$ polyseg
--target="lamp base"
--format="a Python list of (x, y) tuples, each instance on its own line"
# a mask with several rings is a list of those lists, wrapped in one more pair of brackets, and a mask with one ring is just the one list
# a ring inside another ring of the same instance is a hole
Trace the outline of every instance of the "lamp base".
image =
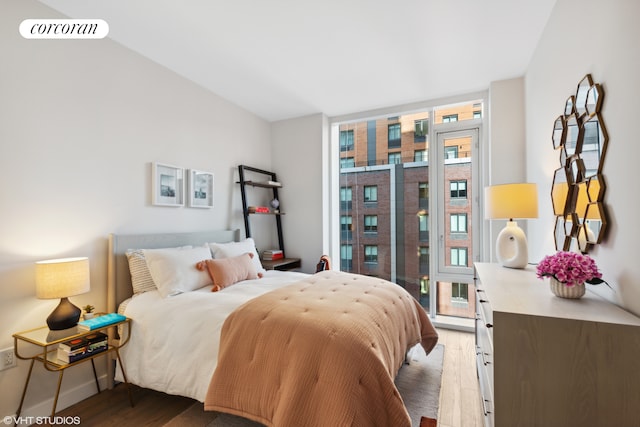
[(59, 304), (47, 318), (47, 324), (50, 330), (64, 330), (76, 326), (80, 317), (81, 310), (70, 302), (66, 296), (60, 300)]
[(498, 261), (502, 266), (510, 268), (516, 268), (520, 269), (525, 268), (528, 263), (528, 255), (527, 240), (524, 231), (518, 226), (516, 221), (508, 221), (504, 229), (499, 233), (496, 243), (496, 256)]

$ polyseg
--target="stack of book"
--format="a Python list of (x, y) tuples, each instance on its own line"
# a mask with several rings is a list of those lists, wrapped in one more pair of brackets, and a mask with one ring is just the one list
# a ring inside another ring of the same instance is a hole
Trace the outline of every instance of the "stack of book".
[(247, 209), (249, 214), (250, 213), (270, 213), (270, 211), (268, 207), (264, 206), (250, 206)]
[(118, 313), (108, 313), (89, 319), (78, 322), (77, 327), (79, 331), (88, 331), (100, 328), (116, 323), (126, 320), (125, 316)]
[(284, 258), (284, 255), (282, 250), (276, 249), (271, 249), (263, 251), (263, 260), (276, 260)]
[(101, 332), (96, 332), (85, 336), (76, 338), (63, 342), (58, 345), (57, 356), (58, 359), (66, 363), (71, 363), (104, 351), (108, 349), (108, 339), (107, 335)]

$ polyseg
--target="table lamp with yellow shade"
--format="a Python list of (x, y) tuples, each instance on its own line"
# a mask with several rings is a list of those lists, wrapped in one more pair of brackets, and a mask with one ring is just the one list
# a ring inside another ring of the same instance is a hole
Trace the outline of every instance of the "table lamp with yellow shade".
[(526, 235), (514, 219), (537, 218), (538, 214), (537, 185), (530, 183), (518, 183), (491, 186), (485, 188), (484, 210), (486, 219), (508, 219), (505, 228), (499, 233), (496, 243), (496, 257), (501, 266), (512, 268), (525, 268), (528, 262), (528, 251)]

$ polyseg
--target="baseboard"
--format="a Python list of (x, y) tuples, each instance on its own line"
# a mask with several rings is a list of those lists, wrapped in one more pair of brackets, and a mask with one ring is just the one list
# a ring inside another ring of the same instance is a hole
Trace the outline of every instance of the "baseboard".
[[(64, 389), (64, 383), (57, 402), (56, 413), (75, 404), (97, 393), (95, 381), (91, 376), (91, 380), (76, 386), (70, 389)], [(21, 418), (30, 417), (50, 417), (54, 399), (54, 395), (52, 397), (29, 407), (22, 408)], [(98, 377), (98, 381), (100, 386), (100, 390), (105, 390), (107, 387), (107, 374)], [(26, 391), (28, 396), (29, 390)]]

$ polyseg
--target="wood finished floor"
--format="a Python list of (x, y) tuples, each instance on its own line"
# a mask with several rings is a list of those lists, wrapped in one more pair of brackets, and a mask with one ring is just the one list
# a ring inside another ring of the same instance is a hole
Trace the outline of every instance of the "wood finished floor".
[[(126, 387), (121, 384), (111, 390), (102, 392), (58, 413), (59, 416), (79, 416), (82, 426), (116, 426), (120, 427), (161, 426), (190, 406), (195, 401), (190, 399), (157, 392), (132, 386), (135, 407), (130, 407)], [(478, 382), (476, 375), (474, 335), (470, 333), (439, 329), (439, 342), (445, 345), (443, 368), (443, 376), (440, 400), (438, 422), (438, 427), (482, 427), (483, 419)]]

